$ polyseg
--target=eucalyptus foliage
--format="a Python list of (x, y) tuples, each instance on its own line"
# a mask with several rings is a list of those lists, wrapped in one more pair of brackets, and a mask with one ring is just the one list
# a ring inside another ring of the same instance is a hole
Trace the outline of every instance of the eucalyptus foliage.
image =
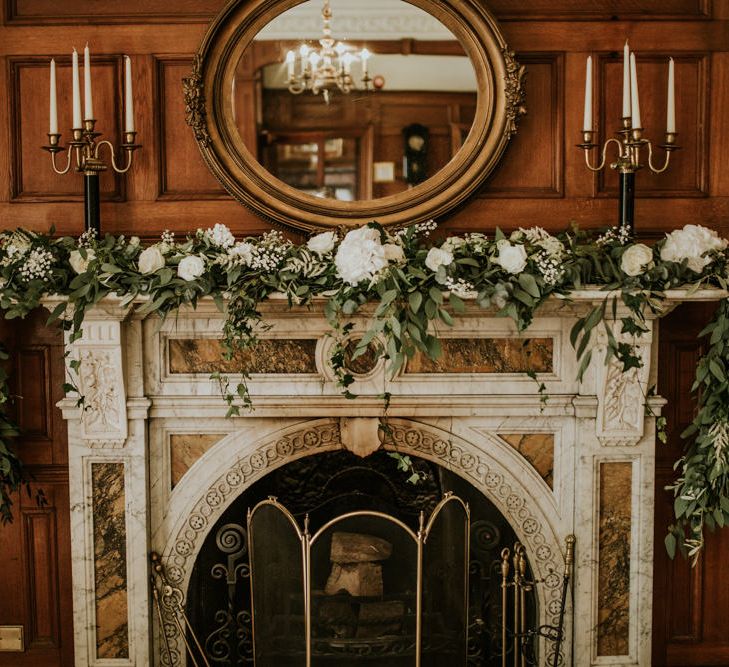
[[(194, 307), (202, 297), (212, 297), (224, 315), (223, 342), (226, 355), (233, 360), (238, 351), (253, 347), (266, 327), (258, 305), (273, 295), (285, 297), (291, 306), (302, 306), (321, 298), (335, 343), (330, 361), (343, 392), (349, 397), (354, 380), (347, 364), (374, 346), (394, 375), (418, 352), (436, 360), (441, 354), (440, 334), (471, 302), (514, 321), (520, 332), (526, 330), (540, 305), (550, 297), (568, 300), (572, 291), (596, 286), (605, 293), (604, 299), (576, 322), (571, 333), (582, 379), (596, 350), (604, 350), (604, 362), (617, 358), (626, 372), (643, 364), (634, 346), (647, 330), (646, 317), (662, 315), (667, 288), (727, 287), (728, 245), (711, 231), (691, 225), (648, 248), (615, 228), (598, 233), (573, 228), (554, 236), (538, 228), (517, 230), (508, 237), (498, 230), (492, 239), (476, 232), (434, 244), (430, 238), (435, 223), (419, 224), (394, 232), (373, 223), (338, 240), (332, 232), (319, 235), (302, 245), (292, 244), (275, 232), (237, 242), (224, 226), (200, 230), (178, 243), (167, 231), (159, 243), (145, 249), (137, 239), (118, 236), (69, 238), (20, 230), (0, 233), (0, 309), (6, 319), (23, 318), (49, 294), (65, 297), (52, 312), (48, 322), (59, 320), (74, 341), (80, 335), (85, 312), (105, 296), (114, 294), (143, 313), (164, 318), (183, 306)], [(704, 334), (709, 336), (709, 351), (699, 364), (694, 390), (699, 392), (699, 411), (687, 435), (686, 455), (677, 463), (678, 477), (674, 486), (676, 518), (665, 543), (672, 556), (678, 546), (694, 555), (702, 548), (704, 529), (729, 523), (729, 304), (725, 299)], [(0, 516), (11, 519), (10, 494), (29, 481), (11, 443), (19, 431), (7, 413), (0, 413)], [(243, 371), (234, 378), (216, 374), (231, 417), (252, 406)], [(408, 458), (397, 455), (399, 467), (415, 482), (417, 477)], [(0, 403), (12, 399), (5, 374), (0, 374)], [(353, 337), (355, 317), (367, 320), (366, 331)]]

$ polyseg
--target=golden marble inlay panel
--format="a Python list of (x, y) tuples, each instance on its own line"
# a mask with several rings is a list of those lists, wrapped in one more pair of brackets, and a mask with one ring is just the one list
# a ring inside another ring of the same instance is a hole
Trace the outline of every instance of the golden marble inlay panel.
[(168, 340), (169, 360), (169, 369), (171, 374), (209, 374), (217, 371), (225, 373), (238, 373), (242, 371), (251, 374), (317, 374), (315, 357), (316, 339), (262, 339), (253, 349), (240, 351), (234, 355), (233, 359), (226, 359), (223, 350), (222, 341), (218, 339), (181, 339), (173, 338)]
[(441, 338), (442, 356), (435, 361), (428, 359), (423, 353), (418, 353), (407, 363), (406, 374), (460, 373), (491, 374), (517, 373), (531, 371), (546, 373), (553, 371), (553, 354), (554, 342), (552, 338)]
[(170, 480), (171, 488), (175, 487), (195, 462), (199, 459), (217, 442), (222, 438), (224, 434), (170, 434)]
[(599, 656), (620, 656), (629, 655), (630, 577), (632, 474), (632, 464), (628, 462), (605, 462), (600, 464), (598, 595), (597, 652)]
[(554, 433), (531, 433), (509, 434), (499, 433), (499, 436), (520, 453), (545, 481), (549, 487), (553, 489), (554, 447)]
[(94, 572), (96, 640), (96, 659), (127, 659), (129, 654), (128, 605), (126, 551), (126, 524), (124, 462), (101, 462), (91, 464), (93, 524)]

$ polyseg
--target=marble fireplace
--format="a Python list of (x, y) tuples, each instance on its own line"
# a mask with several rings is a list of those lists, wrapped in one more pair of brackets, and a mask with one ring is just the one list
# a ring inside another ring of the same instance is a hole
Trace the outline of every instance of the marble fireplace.
[[(70, 355), (80, 361), (77, 384), (86, 399), (83, 409), (72, 396), (61, 403), (69, 434), (76, 665), (129, 666), (163, 665), (160, 631), (151, 600), (149, 552), (160, 552), (172, 584), (186, 594), (198, 554), (221, 517), (248, 488), (284, 466), (313, 455), (348, 450), (363, 457), (382, 447), (439, 465), (466, 482), (498, 509), (524, 547), (534, 576), (545, 581), (536, 590), (537, 623), (553, 624), (559, 611), (565, 537), (576, 535), (575, 575), (566, 614), (567, 634), (562, 649), (562, 665), (649, 665), (651, 646), (655, 419), (663, 401), (654, 396), (645, 410), (643, 393), (654, 382), (655, 327), (639, 340), (644, 366), (626, 374), (614, 363), (605, 366), (598, 349), (581, 383), (576, 382), (576, 362), (568, 335), (573, 324), (606, 294), (588, 290), (545, 304), (526, 333), (519, 335), (511, 321), (473, 307), (442, 333), (445, 355), (436, 363), (417, 357), (395, 378), (388, 378), (381, 361), (359, 369), (353, 391), (360, 397), (350, 401), (341, 395), (327, 362), (332, 343), (320, 304), (290, 309), (284, 300), (269, 300), (263, 309), (268, 328), (257, 351), (246, 360), (255, 411), (228, 420), (217, 382), (210, 379), (211, 372), (228, 370), (219, 346), (222, 317), (211, 300), (164, 320), (137, 315), (133, 305), (107, 298), (87, 314), (82, 338), (69, 345)], [(377, 434), (384, 390), (392, 393), (389, 436)], [(184, 646), (174, 625), (162, 628), (180, 666), (185, 664)], [(542, 403), (529, 369), (546, 385), (548, 399)], [(539, 664), (546, 664), (551, 645), (541, 641)], [(691, 299), (712, 297), (698, 292)]]

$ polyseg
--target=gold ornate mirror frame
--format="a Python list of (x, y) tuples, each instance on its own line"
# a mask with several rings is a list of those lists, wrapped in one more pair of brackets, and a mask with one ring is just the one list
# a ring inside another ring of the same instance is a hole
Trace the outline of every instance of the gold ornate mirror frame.
[(407, 0), (441, 21), (461, 42), (474, 67), (478, 88), (477, 105), (473, 125), (463, 145), (450, 162), (433, 176), (406, 191), (378, 199), (359, 201), (342, 201), (318, 198), (299, 191), (272, 176), (243, 143), (236, 127), (233, 112), (231, 83), (242, 53), (262, 28), (278, 15), (298, 4), (303, 0), (232, 0), (211, 24), (195, 57), (191, 75), (183, 80), (187, 117), (205, 161), (214, 175), (236, 199), (270, 221), (287, 227), (308, 231), (341, 226), (356, 226), (375, 220), (386, 227), (408, 224), (441, 217), (467, 199), (494, 169), (516, 129), (517, 120), (525, 112), (523, 83), (524, 71), (508, 48), (494, 19), (479, 0)]

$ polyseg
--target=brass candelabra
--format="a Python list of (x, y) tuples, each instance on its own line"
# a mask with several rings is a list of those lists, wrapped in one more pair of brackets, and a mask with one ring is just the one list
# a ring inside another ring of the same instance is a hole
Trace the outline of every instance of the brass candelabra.
[[(84, 176), (85, 230), (94, 230), (100, 236), (100, 204), (99, 175), (110, 167), (118, 174), (126, 173), (131, 167), (134, 151), (142, 146), (136, 143), (136, 131), (125, 131), (120, 149), (126, 156), (125, 164), (121, 166), (116, 163), (119, 151), (109, 140), (98, 140), (102, 133), (95, 131), (96, 119), (85, 119), (82, 128), (72, 128), (72, 138), (65, 147), (61, 145), (61, 133), (48, 133), (48, 145), (41, 147), (50, 153), (53, 171), (63, 176), (73, 168)], [(65, 167), (59, 168), (57, 164), (56, 155), (65, 151), (68, 153)], [(104, 145), (109, 149), (108, 164), (100, 157)]]
[[(635, 173), (646, 166), (653, 174), (664, 173), (668, 168), (672, 152), (681, 148), (676, 144), (677, 132), (666, 132), (663, 143), (657, 145), (665, 152), (665, 162), (660, 168), (653, 163), (654, 146), (651, 141), (643, 137), (643, 128), (633, 127), (631, 117), (622, 117), (622, 130), (616, 132), (616, 137), (611, 137), (604, 142), (599, 153), (600, 159), (598, 164), (591, 163), (591, 150), (601, 147), (595, 140), (596, 131), (592, 130), (583, 130), (583, 142), (578, 145), (584, 152), (586, 166), (593, 172), (598, 172), (604, 169), (608, 160), (607, 155), (609, 146), (614, 143), (617, 153), (615, 161), (610, 163), (610, 168), (619, 172), (619, 225), (626, 228), (632, 237), (634, 227)], [(641, 163), (641, 152), (647, 147), (647, 163)]]

